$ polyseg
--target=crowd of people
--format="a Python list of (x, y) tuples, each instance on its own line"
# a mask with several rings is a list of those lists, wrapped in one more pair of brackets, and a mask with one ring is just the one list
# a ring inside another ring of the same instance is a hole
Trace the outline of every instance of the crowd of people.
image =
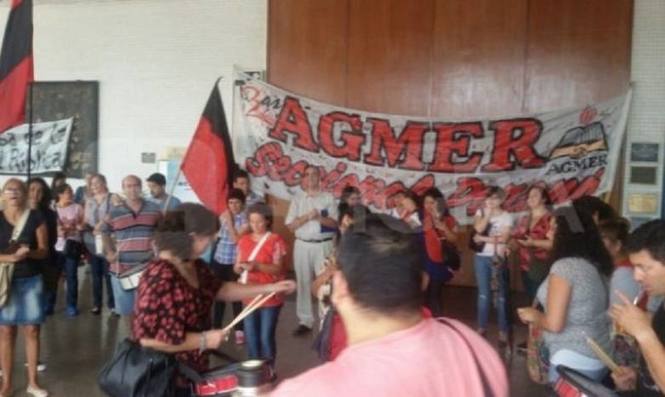
[[(199, 204), (183, 203), (166, 193), (164, 175), (154, 174), (145, 179), (151, 194), (143, 196), (143, 180), (131, 174), (122, 180), (122, 194), (111, 194), (103, 174), (86, 175), (86, 185), (74, 191), (63, 175), (56, 175), (50, 187), (42, 178), (6, 181), (2, 191), (3, 207), (0, 219), (0, 264), (14, 264), (6, 301), (0, 308), (0, 366), (3, 374), (0, 396), (10, 395), (17, 326), (25, 334), (29, 395), (41, 397), (49, 395), (38, 383), (40, 325), (54, 312), (61, 278), (65, 280), (65, 316), (78, 317), (78, 267), (87, 262), (92, 280), (92, 314), (99, 315), (105, 307), (114, 315), (124, 317), (130, 336), (144, 346), (175, 355), (178, 360), (201, 372), (208, 368), (206, 350), (219, 348), (232, 334), (235, 344), (246, 345), (247, 358), (265, 360), (274, 381), (278, 346), (275, 334), (285, 295), (295, 292), (297, 320), (292, 336), (301, 337), (318, 329), (317, 348), (325, 364), (281, 383), (272, 395), (380, 395), (385, 396), (508, 395), (508, 383), (501, 354), (512, 354), (515, 313), (523, 323), (542, 329), (551, 385), (559, 380), (558, 365), (573, 369), (597, 382), (613, 383), (618, 390), (654, 395), (665, 389), (665, 310), (661, 299), (665, 291), (665, 222), (653, 221), (630, 233), (630, 224), (600, 199), (588, 196), (554, 209), (544, 186), (536, 185), (527, 190), (525, 214), (517, 217), (503, 209), (505, 191), (491, 186), (473, 219), (469, 241), (463, 242), (461, 229), (442, 192), (434, 187), (418, 195), (410, 190), (394, 195), (390, 213), (378, 214), (363, 206), (360, 189), (346, 186), (339, 201), (321, 189), (319, 168), (310, 165), (303, 173), (303, 191), (292, 199), (284, 224), (296, 237), (292, 247), (273, 228), (273, 213), (263, 196), (252, 191), (249, 175), (241, 169), (234, 173), (225, 211), (219, 217)], [(443, 302), (443, 290), (458, 268), (463, 244), (474, 250), (473, 265), (477, 287), (476, 333), (458, 321), (442, 318), (449, 302)], [(276, 293), (228, 332), (221, 329), (227, 304), (236, 317), (257, 294)], [(510, 268), (519, 268), (523, 288), (532, 305), (514, 310), (510, 290)], [(622, 366), (611, 374), (586, 341), (590, 337)], [(487, 336), (492, 305), (496, 308), (499, 334), (497, 350), (489, 344)], [(176, 378), (176, 396), (191, 396), (185, 377)], [(289, 281), (285, 258), (291, 250), (296, 281)]]

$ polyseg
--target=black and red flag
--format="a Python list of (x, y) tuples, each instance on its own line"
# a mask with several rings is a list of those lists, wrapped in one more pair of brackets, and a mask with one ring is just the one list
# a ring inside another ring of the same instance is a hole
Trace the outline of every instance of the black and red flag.
[(235, 164), (230, 137), (220, 93), (218, 87), (219, 79), (215, 84), (181, 166), (182, 171), (190, 185), (202, 203), (209, 209), (219, 215), (226, 209), (226, 200), (230, 187), (233, 172)]
[(0, 133), (14, 126), (25, 122), (25, 104), (29, 85), (34, 79), (32, 45), (33, 34), (32, 13), (32, 0), (13, 0), (5, 31), (0, 59)]

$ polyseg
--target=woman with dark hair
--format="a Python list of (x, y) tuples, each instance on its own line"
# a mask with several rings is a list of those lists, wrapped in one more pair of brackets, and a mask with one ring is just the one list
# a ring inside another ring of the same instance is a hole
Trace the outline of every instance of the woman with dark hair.
[(517, 262), (521, 271), (523, 286), (530, 301), (534, 300), (538, 287), (547, 276), (549, 272), (548, 256), (553, 244), (552, 217), (548, 207), (551, 203), (545, 187), (540, 185), (533, 185), (527, 192), (527, 200), (528, 214), (521, 217), (511, 236), (513, 242), (517, 249)]
[(46, 397), (49, 393), (40, 387), (37, 381), (37, 368), (40, 345), (40, 327), (44, 320), (43, 303), (43, 284), (41, 270), (44, 260), (48, 255), (48, 233), (42, 212), (29, 210), (27, 186), (20, 180), (12, 178), (5, 183), (2, 192), (4, 208), (0, 213), (0, 262), (13, 263), (14, 268), (8, 300), (0, 309), (0, 366), (2, 370), (2, 388), (0, 388), (0, 397), (9, 396), (13, 390), (12, 381), (13, 363), (17, 330), (20, 326), (24, 336), (28, 374), (27, 394), (37, 397)]
[[(211, 309), (214, 300), (235, 301), (270, 292), (289, 293), (295, 291), (295, 283), (291, 280), (259, 285), (243, 285), (233, 282), (223, 282), (214, 276), (200, 256), (214, 240), (219, 228), (217, 217), (203, 206), (191, 203), (184, 203), (175, 210), (168, 212), (159, 223), (155, 233), (154, 240), (159, 256), (150, 263), (142, 276), (138, 287), (133, 325), (133, 335), (143, 346), (173, 354), (177, 360), (200, 372), (208, 370), (208, 361), (205, 350), (218, 348), (228, 335), (220, 329), (209, 330)], [(179, 375), (175, 380), (177, 397), (187, 397), (192, 395), (186, 379)]]
[(425, 268), (429, 276), (429, 282), (426, 294), (426, 305), (431, 311), (434, 317), (443, 316), (442, 299), (443, 286), (454, 276), (453, 269), (448, 268), (445, 264), (446, 260), (442, 245), (442, 241), (447, 241), (454, 246), (457, 242), (458, 236), (458, 225), (454, 217), (450, 215), (444, 196), (438, 188), (430, 188), (423, 194), (423, 208), (422, 219), (425, 250)]
[(57, 257), (55, 246), (57, 239), (57, 225), (58, 217), (56, 212), (50, 207), (52, 200), (52, 194), (50, 188), (44, 179), (38, 177), (31, 179), (28, 183), (28, 191), (29, 203), (31, 210), (40, 211), (46, 222), (48, 237), (48, 255), (44, 262), (43, 271), (44, 295), (44, 314), (48, 316), (53, 314), (56, 302), (58, 285), (62, 270)]
[(360, 205), (362, 201), (361, 191), (355, 186), (347, 185), (342, 191), (340, 198), (340, 205), (344, 203), (350, 206)]
[(532, 307), (518, 309), (518, 313), (522, 321), (543, 329), (545, 344), (549, 351), (550, 368), (549, 379), (553, 384), (559, 378), (555, 366), (562, 365), (574, 369), (597, 381), (603, 378), (607, 370), (586, 342), (587, 337), (591, 338), (608, 352), (610, 348), (608, 306), (608, 281), (614, 268), (611, 257), (604, 246), (597, 227), (590, 214), (576, 210), (572, 205), (556, 209), (554, 216), (554, 241), (551, 257), (552, 264), (549, 275), (538, 289), (537, 298), (544, 308), (544, 313)]
[(51, 185), (51, 191), (53, 192), (60, 186), (66, 184), (66, 181), (67, 177), (65, 173), (61, 172), (57, 172), (53, 174)]
[[(247, 215), (250, 228), (250, 233), (238, 239), (236, 264), (234, 268), (236, 273), (241, 274), (240, 281), (250, 285), (264, 285), (274, 283), (285, 279), (286, 270), (284, 266), (284, 258), (286, 254), (286, 244), (282, 237), (275, 233), (271, 232), (273, 217), (270, 207), (262, 203), (257, 203), (247, 208)], [(267, 301), (258, 309), (244, 319), (244, 328), (249, 359), (262, 359), (267, 361), (272, 369), (274, 378), (274, 364), (276, 356), (276, 349), (275, 332), (280, 311), (284, 301), (283, 295), (277, 295)]]

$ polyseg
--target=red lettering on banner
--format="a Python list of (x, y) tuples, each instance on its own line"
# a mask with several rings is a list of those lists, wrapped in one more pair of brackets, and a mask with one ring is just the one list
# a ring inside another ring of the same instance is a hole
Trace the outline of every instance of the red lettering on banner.
[[(333, 112), (320, 117), (318, 130), (319, 144), (324, 151), (333, 157), (340, 158), (347, 158), (348, 160), (356, 162), (360, 160), (361, 154), (361, 148), (365, 140), (365, 136), (362, 132), (363, 123), (358, 115), (349, 115), (342, 112)], [(340, 147), (335, 144), (333, 135), (335, 123), (345, 123), (351, 126), (351, 130), (341, 131), (341, 140), (343, 143)]]
[[(515, 170), (517, 163), (523, 168), (535, 168), (542, 167), (545, 163), (546, 159), (543, 158), (535, 151), (534, 146), (540, 136), (542, 129), (542, 125), (537, 119), (515, 119), (513, 120), (501, 120), (490, 123), (490, 129), (495, 130), (495, 136), (492, 154), (490, 163), (482, 167), (483, 172), (498, 172)], [(516, 131), (520, 132), (519, 136), (515, 136)]]
[[(377, 119), (366, 119), (372, 125), (371, 136), (371, 152), (364, 157), (364, 163), (377, 166), (384, 166), (387, 159), (388, 166), (393, 168), (399, 165), (399, 168), (419, 171), (425, 169), (421, 159), (422, 154), (424, 134), (429, 126), (425, 123), (407, 122), (398, 139), (396, 139), (393, 133), (393, 129), (387, 120)], [(405, 159), (400, 161), (403, 154)], [(381, 153), (385, 151), (385, 158)]]
[(277, 121), (274, 127), (268, 132), (270, 137), (285, 143), (287, 142), (286, 132), (296, 135), (294, 142), (294, 146), (313, 152), (318, 152), (319, 150), (313, 136), (309, 120), (299, 101), (295, 98), (287, 96), (284, 100), (284, 104), (281, 110)]
[[(469, 157), (470, 137), (481, 138), (485, 135), (480, 121), (472, 123), (435, 123), (433, 128), (437, 133), (437, 141), (434, 154), (434, 160), (428, 169), (433, 172), (460, 173), (470, 173), (475, 171), (482, 159), (483, 153), (473, 153)], [(468, 157), (467, 161), (453, 161), (453, 153), (461, 157)], [(462, 136), (467, 133), (470, 136)]]
[(579, 198), (586, 195), (591, 195), (595, 193), (600, 185), (604, 171), (604, 169), (599, 169), (594, 174), (584, 178), (581, 181), (576, 178), (572, 178), (565, 180), (560, 180), (550, 184), (549, 193), (550, 197), (554, 203), (561, 203)]
[(329, 190), (332, 191), (337, 184), (342, 175), (347, 171), (348, 165), (342, 162), (338, 162), (333, 170), (324, 175), (322, 175), (322, 179), (321, 184), (325, 190)]
[[(365, 204), (380, 209), (392, 208), (394, 195), (400, 191), (411, 190), (420, 195), (426, 190), (436, 185), (434, 174), (425, 174), (410, 186), (406, 186), (399, 180), (389, 183), (379, 177), (368, 175), (361, 180), (356, 173), (345, 174), (349, 169), (348, 164), (340, 161), (335, 164), (335, 168), (329, 170), (319, 166), (322, 178), (322, 187), (339, 197), (343, 188), (349, 185), (359, 187)], [(279, 143), (271, 142), (258, 147), (253, 157), (247, 159), (245, 163), (246, 168), (253, 177), (266, 177), (272, 181), (284, 183), (288, 187), (298, 186), (302, 184), (305, 168), (311, 164), (304, 160), (293, 162), (290, 156), (284, 154), (282, 147)], [(601, 168), (588, 177), (564, 179), (549, 182), (547, 189), (554, 204), (564, 203), (586, 195), (595, 194), (602, 180), (605, 170)], [(466, 208), (466, 216), (473, 216), (482, 205), (486, 197), (487, 187), (480, 177), (464, 177), (456, 180), (456, 186), (447, 201), (450, 208)], [(510, 212), (520, 212), (526, 210), (526, 198), (529, 187), (543, 181), (531, 181), (527, 183), (509, 184), (504, 186), (507, 196), (503, 207)]]
[(272, 166), (279, 161), (285, 161), (281, 145), (273, 142), (265, 144), (258, 148), (254, 154), (254, 157), (246, 159), (245, 166), (247, 171), (256, 177), (261, 177), (267, 175)]
[(290, 187), (297, 186), (301, 184), (304, 176), (305, 170), (309, 165), (305, 160), (300, 160), (293, 164), (291, 168), (285, 172), (283, 176), (283, 180), (286, 185)]
[(481, 179), (473, 177), (466, 178), (461, 178), (457, 180), (457, 189), (448, 197), (447, 202), (449, 208), (464, 207), (466, 206), (468, 215), (474, 215), (476, 212), (482, 205), (486, 195), (487, 188)]

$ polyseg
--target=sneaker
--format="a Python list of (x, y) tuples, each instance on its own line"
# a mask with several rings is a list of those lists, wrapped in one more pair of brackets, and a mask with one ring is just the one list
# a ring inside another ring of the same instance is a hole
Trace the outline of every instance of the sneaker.
[(100, 315), (101, 313), (101, 308), (96, 306), (91, 309), (91, 313), (94, 315)]
[(299, 337), (307, 335), (313, 330), (311, 328), (301, 324), (291, 333), (295, 337)]
[(35, 397), (48, 397), (49, 394), (46, 390), (37, 388), (32, 388), (34, 387), (29, 386), (26, 391), (30, 396)]
[(117, 318), (122, 316), (114, 309), (116, 308), (112, 308), (111, 310), (110, 308), (111, 313), (111, 317)]
[(245, 337), (244, 332), (240, 330), (236, 330), (235, 333), (235, 342), (237, 345), (241, 345), (245, 343)]
[[(68, 307), (66, 310), (66, 315), (69, 317), (75, 317), (79, 315), (79, 310), (75, 307)], [(40, 388), (39, 390), (41, 390)]]

